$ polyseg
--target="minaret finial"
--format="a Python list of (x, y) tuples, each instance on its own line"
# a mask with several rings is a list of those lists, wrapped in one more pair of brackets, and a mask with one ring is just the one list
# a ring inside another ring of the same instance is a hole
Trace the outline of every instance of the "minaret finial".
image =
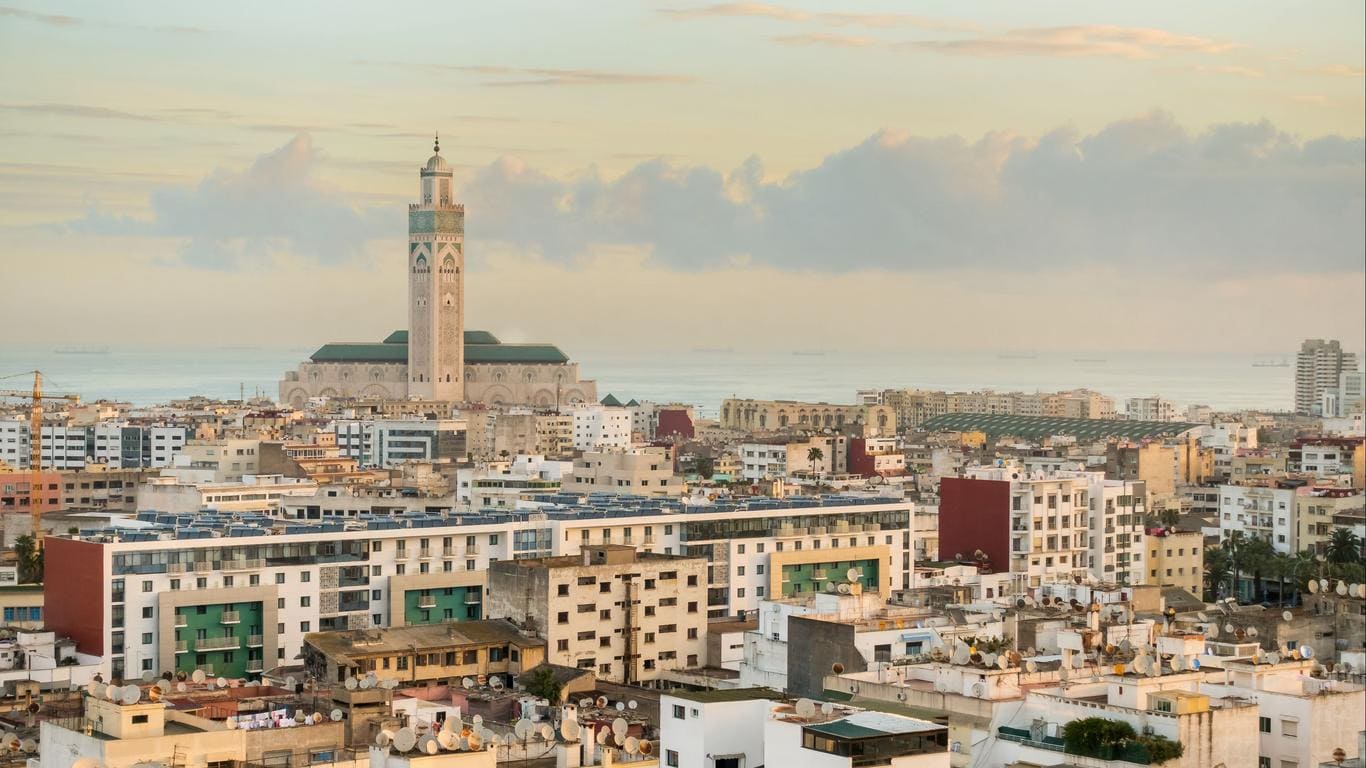
[(434, 152), (439, 154), (440, 149), (439, 146), (439, 132), (436, 132), (434, 139)]

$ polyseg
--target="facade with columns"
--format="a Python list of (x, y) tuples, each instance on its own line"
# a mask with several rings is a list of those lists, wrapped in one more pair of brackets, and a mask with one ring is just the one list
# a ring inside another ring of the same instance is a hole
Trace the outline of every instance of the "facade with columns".
[(396, 331), (379, 343), (326, 343), (280, 382), (280, 401), (298, 408), (312, 397), (436, 400), (440, 401), (551, 406), (596, 401), (595, 382), (580, 380), (577, 365), (555, 346), (547, 344), (503, 344), (492, 333), (464, 329), (464, 206), (453, 201), (452, 170), (439, 153), (439, 143), (420, 173), (420, 202), (408, 206), (409, 238), (406, 263), (409, 280), (409, 331)]

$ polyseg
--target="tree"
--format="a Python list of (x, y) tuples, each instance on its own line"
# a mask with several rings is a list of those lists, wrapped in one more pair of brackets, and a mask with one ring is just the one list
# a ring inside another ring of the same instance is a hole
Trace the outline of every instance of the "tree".
[(818, 468), (824, 457), (822, 449), (813, 446), (808, 450), (807, 459), (812, 467), (812, 472), (816, 475), (818, 485), (820, 473)]
[(1220, 599), (1221, 593), (1232, 577), (1232, 558), (1228, 551), (1222, 548), (1211, 548), (1206, 551), (1204, 556), (1206, 599), (1211, 602)]
[(1344, 564), (1360, 563), (1362, 559), (1362, 542), (1359, 536), (1349, 528), (1339, 527), (1332, 530), (1325, 553), (1329, 562)]
[(14, 547), (18, 562), (18, 578), (21, 583), (40, 583), (43, 579), (43, 553), (34, 537), (30, 534), (24, 534), (16, 539)]
[(1252, 572), (1254, 592), (1253, 602), (1260, 603), (1265, 600), (1265, 577), (1272, 572), (1272, 561), (1275, 551), (1268, 542), (1258, 537), (1254, 537), (1246, 543), (1240, 553), (1244, 559), (1244, 568)]
[(714, 462), (712, 458), (703, 456), (699, 456), (695, 460), (694, 468), (699, 477), (703, 479), (710, 479), (714, 474)]
[(520, 681), (527, 692), (540, 698), (546, 699), (554, 705), (561, 702), (562, 685), (555, 677), (554, 672), (548, 667), (542, 665), (523, 677)]
[(1278, 580), (1278, 606), (1284, 606), (1286, 601), (1286, 588), (1288, 579), (1293, 585), (1296, 568), (1296, 560), (1293, 555), (1277, 552), (1271, 555), (1269, 562), (1269, 573)]

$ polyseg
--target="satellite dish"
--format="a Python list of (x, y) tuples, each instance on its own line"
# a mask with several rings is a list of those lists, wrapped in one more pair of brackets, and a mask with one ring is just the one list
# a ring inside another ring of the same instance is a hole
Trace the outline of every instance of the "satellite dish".
[(1292, 622), (1294, 617), (1292, 612), (1288, 610), (1284, 610), (1281, 615), (1283, 621), (1288, 622)]
[(639, 744), (640, 754), (648, 756), (652, 754), (654, 749), (652, 742), (643, 740)]
[(144, 670), (141, 675), (142, 682), (147, 683), (151, 683), (155, 677), (154, 673), (150, 670)]
[(286, 688), (293, 689), (296, 687), (296, 680), (293, 676), (289, 676), (284, 680), (284, 684)]
[(399, 686), (399, 681), (396, 679), (386, 679), (380, 683), (380, 687), (385, 689), (392, 690)]
[(457, 748), (459, 739), (454, 732), (444, 729), (437, 732), (436, 737), (437, 742), (440, 747), (446, 750), (453, 750)]
[(462, 687), (465, 689), (469, 689), (474, 688), (475, 682), (472, 678), (468, 677), (463, 677), (461, 683)]
[(615, 705), (616, 710), (620, 712), (624, 712), (626, 708), (625, 702), (621, 701), (617, 701)]
[(1255, 627), (1249, 627), (1246, 632), (1247, 637), (1252, 638), (1256, 638), (1259, 634), (1259, 630)]
[(1174, 672), (1179, 672), (1184, 670), (1185, 666), (1184, 658), (1178, 655), (1171, 658), (1171, 667)]
[(1008, 669), (1010, 662), (1009, 658), (1006, 654), (1000, 654), (997, 658), (996, 664), (999, 669), (1004, 670)]
[(228, 717), (224, 722), (225, 727), (230, 730), (236, 729), (238, 725), (237, 721), (233, 717)]
[(482, 732), (474, 732), (464, 739), (466, 747), (470, 750), (480, 750), (483, 745), (484, 738)]
[(832, 581), (827, 581), (825, 585), (824, 590), (828, 593), (835, 593), (837, 589), (837, 583)]
[(552, 740), (554, 736), (554, 730), (550, 724), (542, 724), (539, 729), (539, 734), (543, 740), (548, 741)]
[(329, 717), (331, 721), (335, 722), (339, 722), (343, 719), (344, 715), (343, 711), (339, 708), (334, 708), (330, 713)]
[(597, 733), (596, 740), (599, 745), (606, 745), (610, 735), (609, 730), (604, 728), (599, 730)]
[(107, 686), (103, 683), (97, 681), (92, 683), (87, 687), (87, 692), (92, 696), (96, 698), (104, 698)]
[(1298, 649), (1303, 659), (1312, 659), (1314, 655), (1314, 651), (1312, 647), (1308, 645), (1300, 645)]
[(344, 687), (348, 690), (353, 691), (357, 689), (359, 684), (355, 677), (348, 677), (344, 683)]
[(1312, 594), (1317, 593), (1319, 589), (1320, 585), (1318, 580), (1310, 580), (1307, 584), (1307, 590)]
[(497, 676), (489, 676), (488, 683), (493, 690), (501, 690), (504, 686), (503, 680)]
[(1123, 638), (1120, 642), (1118, 648), (1123, 652), (1127, 654), (1132, 651), (1132, 644), (1128, 638)]
[(846, 572), (847, 581), (856, 582), (861, 578), (861, 573), (858, 568), (849, 568)]
[(963, 665), (967, 664), (971, 657), (971, 651), (966, 643), (959, 642), (955, 647), (950, 660), (952, 664), (959, 665)]
[(1028, 659), (1025, 663), (1026, 671), (1031, 674), (1037, 672), (1037, 663), (1032, 659)]
[(627, 702), (628, 709), (632, 710), (636, 710), (638, 707), (638, 702), (633, 699)]
[(623, 736), (623, 737), (627, 734), (629, 727), (628, 722), (623, 718), (618, 717), (613, 722), (611, 728), (614, 735)]
[(593, 699), (589, 698), (582, 698), (579, 702), (579, 707), (583, 709), (587, 709), (593, 705)]
[(415, 732), (411, 728), (403, 727), (393, 734), (393, 745), (396, 750), (401, 753), (411, 751), (415, 746), (417, 741)]
[(37, 741), (31, 738), (27, 738), (21, 741), (20, 747), (21, 751), (32, 754), (37, 751), (38, 747)]
[(619, 747), (623, 746), (627, 737), (627, 736), (619, 734), (614, 735), (613, 742)]
[(606, 708), (608, 701), (606, 697), (599, 695), (595, 701), (596, 706), (599, 708)]
[(1217, 624), (1209, 624), (1206, 628), (1206, 633), (1212, 638), (1217, 638), (1219, 634), (1219, 629)]
[(471, 722), (473, 725), (477, 727), (482, 725), (484, 720), (482, 715), (477, 714), (472, 717)]
[(1234, 633), (1235, 629), (1234, 625), (1230, 623), (1226, 623), (1222, 629), (1227, 633)]
[(834, 710), (833, 704), (826, 702), (821, 705), (820, 709), (822, 714), (827, 715), (832, 714)]
[(188, 684), (184, 682), (178, 682), (176, 685), (177, 692), (183, 693), (188, 692), (189, 688)]
[(216, 684), (218, 688), (224, 688), (228, 687), (229, 683), (227, 679), (223, 677), (218, 677), (216, 680)]
[(626, 737), (623, 747), (627, 754), (633, 755), (638, 753), (639, 749), (639, 740), (635, 737)]
[(1348, 593), (1348, 589), (1346, 581), (1339, 580), (1336, 586), (1335, 591), (1337, 595), (1342, 596), (1346, 596)]
[(805, 718), (809, 718), (815, 715), (817, 708), (814, 702), (806, 698), (800, 698), (795, 705), (796, 714), (800, 717)]
[(386, 729), (380, 731), (375, 738), (376, 745), (382, 747), (388, 747), (393, 741), (395, 734)]
[(195, 669), (191, 675), (191, 680), (197, 684), (202, 684), (206, 678), (205, 672), (201, 669)]
[(417, 750), (422, 753), (430, 755), (435, 755), (441, 750), (438, 742), (435, 737), (429, 735), (421, 738), (417, 745)]
[(514, 727), (514, 732), (518, 738), (525, 739), (529, 734), (533, 728), (531, 721), (524, 719), (519, 719)]
[(377, 684), (375, 680), (367, 676), (361, 679), (358, 684), (360, 689), (364, 690), (373, 688)]
[(566, 720), (561, 723), (560, 732), (566, 741), (577, 741), (581, 731), (579, 724), (575, 721), (571, 720)]
[(1272, 651), (1265, 655), (1267, 663), (1272, 665), (1280, 663), (1282, 657), (1280, 653), (1276, 651)]
[(1208, 621), (1207, 615), (1202, 611), (1196, 613), (1197, 620), (1203, 623)]

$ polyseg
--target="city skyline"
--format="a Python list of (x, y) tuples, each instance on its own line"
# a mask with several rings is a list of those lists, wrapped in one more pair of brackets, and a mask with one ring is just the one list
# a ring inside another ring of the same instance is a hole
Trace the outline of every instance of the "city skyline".
[[(1366, 347), (1363, 228), (1362, 7), (1350, 4), (1181, 8), (1097, 9), (1073, 3), (1029, 13), (1003, 5), (898, 7), (872, 2), (835, 13), (808, 4), (684, 3), (594, 7), (550, 33), (517, 24), (527, 9), (420, 9), (380, 32), (343, 8), (283, 55), (275, 48), (318, 11), (282, 8), (263, 26), (244, 7), (209, 16), (176, 6), (141, 5), (114, 19), (97, 5), (0, 6), (0, 62), (32, 74), (0, 97), (0, 191), (6, 272), (26, 288), (0, 307), (0, 322), (45, 315), (40, 343), (145, 341), (308, 345), (327, 336), (369, 338), (404, 324), (401, 207), (415, 195), (412, 175), (438, 129), (469, 215), (470, 323), (516, 342), (571, 315), (561, 339), (570, 352), (626, 343), (762, 349), (775, 334), (793, 335), (795, 347), (876, 349), (895, 328), (902, 344), (922, 349), (1085, 349), (1202, 351), (1213, 337), (1228, 352), (1290, 354), (1303, 337), (1339, 337), (1351, 350)], [(624, 311), (643, 311), (665, 285), (673, 297), (666, 316), (687, 322), (621, 323)], [(1086, 323), (1019, 323), (1038, 307), (1063, 307)], [(53, 239), (71, 256), (62, 281), (50, 280)], [(204, 311), (203, 296), (234, 296), (233, 308)], [(433, 33), (453, 46), (404, 45)], [(60, 301), (81, 311), (42, 312)], [(326, 311), (363, 304), (365, 313)]]

